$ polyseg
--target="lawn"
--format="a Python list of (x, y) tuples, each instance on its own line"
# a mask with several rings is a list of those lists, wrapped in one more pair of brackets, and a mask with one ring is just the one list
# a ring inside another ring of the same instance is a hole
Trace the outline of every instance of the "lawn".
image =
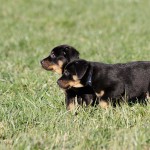
[(146, 0), (84, 0), (80, 1), (72, 0), (6, 0), (0, 0), (0, 149), (18, 149), (20, 150), (55, 149), (96, 150), (146, 150), (150, 149), (150, 104), (144, 106), (137, 104), (131, 107), (126, 104), (114, 109), (111, 106), (107, 111), (97, 107), (78, 108), (78, 116), (66, 111), (64, 103), (64, 95), (62, 90), (58, 86), (56, 82), (59, 77), (56, 73), (48, 72), (41, 68), (40, 60), (48, 55), (53, 47), (62, 44), (68, 44), (73, 46), (78, 49), (80, 53), (80, 57), (92, 61), (101, 61), (107, 63), (112, 63), (125, 62), (139, 60), (150, 60), (150, 1)]

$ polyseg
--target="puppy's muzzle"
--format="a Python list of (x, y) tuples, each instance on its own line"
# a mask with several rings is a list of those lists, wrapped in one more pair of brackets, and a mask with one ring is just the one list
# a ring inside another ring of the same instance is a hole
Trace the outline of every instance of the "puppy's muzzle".
[(41, 60), (40, 62), (43, 67), (44, 64), (44, 60)]
[(46, 62), (44, 59), (40, 61), (41, 65), (44, 69), (50, 71), (48, 70), (53, 70), (52, 67), (51, 62), (50, 64), (47, 60)]
[(67, 89), (69, 88), (69, 85), (67, 83), (60, 79), (58, 79), (57, 81), (57, 85), (58, 84), (60, 88)]

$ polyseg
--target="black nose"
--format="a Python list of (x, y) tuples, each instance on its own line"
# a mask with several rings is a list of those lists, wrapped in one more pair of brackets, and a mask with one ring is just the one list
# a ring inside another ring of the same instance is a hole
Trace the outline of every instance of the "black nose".
[(60, 83), (63, 81), (58, 79), (57, 82), (58, 85), (62, 84)]
[(42, 60), (39, 62), (42, 64), (45, 62)]

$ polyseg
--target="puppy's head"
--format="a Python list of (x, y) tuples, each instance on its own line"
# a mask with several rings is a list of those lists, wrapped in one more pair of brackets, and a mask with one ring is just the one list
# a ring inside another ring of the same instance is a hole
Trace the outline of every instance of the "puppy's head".
[(61, 74), (62, 74), (63, 69), (66, 65), (68, 63), (71, 61), (72, 61), (79, 58), (79, 53), (76, 49), (71, 46), (67, 45), (60, 45), (58, 46), (54, 48), (53, 48), (49, 56), (45, 58), (41, 61), (41, 64), (43, 68), (49, 71), (53, 71), (58, 73)]
[(80, 81), (84, 78), (84, 77), (87, 71), (89, 64), (87, 61), (83, 60), (79, 59), (81, 60), (76, 60), (72, 62), (69, 63), (65, 68), (61, 78), (59, 78), (57, 82), (60, 87), (64, 89), (67, 89), (72, 87), (76, 87), (76, 88), (80, 87), (84, 87), (86, 85)]

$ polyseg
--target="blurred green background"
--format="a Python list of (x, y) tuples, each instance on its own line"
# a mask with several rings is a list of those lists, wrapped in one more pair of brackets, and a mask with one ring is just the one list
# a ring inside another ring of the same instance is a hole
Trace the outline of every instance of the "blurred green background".
[(146, 0), (85, 0), (81, 1), (73, 0), (11, 0), (0, 0), (0, 148), (3, 149), (108, 149), (112, 150), (123, 149), (150, 149), (150, 106), (144, 106), (136, 105), (132, 107), (125, 105), (115, 109), (111, 108), (107, 111), (99, 108), (79, 108), (79, 114), (76, 116), (66, 111), (64, 103), (64, 94), (58, 87), (56, 82), (60, 75), (47, 72), (41, 68), (39, 61), (48, 55), (52, 48), (61, 44), (68, 44), (78, 49), (80, 53), (80, 57), (92, 61), (101, 61), (107, 63), (112, 63), (125, 62), (139, 60), (150, 60), (150, 1)]

